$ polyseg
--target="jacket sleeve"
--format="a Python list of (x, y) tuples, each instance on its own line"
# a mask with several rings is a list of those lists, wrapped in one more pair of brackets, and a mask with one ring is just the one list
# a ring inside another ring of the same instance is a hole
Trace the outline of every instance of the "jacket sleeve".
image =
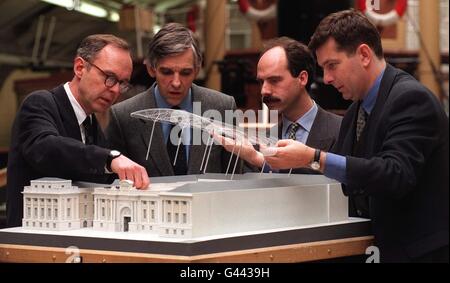
[(66, 125), (63, 125), (63, 121), (59, 118), (59, 110), (52, 96), (46, 93), (45, 95), (35, 94), (28, 97), (24, 102), (18, 115), (17, 121), (19, 129), (18, 135), (21, 153), (26, 161), (36, 170), (44, 175), (76, 179), (84, 179), (89, 180), (88, 176), (105, 177), (105, 165), (109, 150), (98, 146), (92, 145), (87, 146), (79, 140), (67, 136)]
[(110, 111), (110, 120), (108, 125), (106, 129), (106, 136), (110, 149), (114, 149), (119, 151), (126, 156), (128, 156), (127, 147), (125, 143), (126, 138), (124, 136), (123, 130), (121, 125), (120, 114), (118, 110), (113, 106)]

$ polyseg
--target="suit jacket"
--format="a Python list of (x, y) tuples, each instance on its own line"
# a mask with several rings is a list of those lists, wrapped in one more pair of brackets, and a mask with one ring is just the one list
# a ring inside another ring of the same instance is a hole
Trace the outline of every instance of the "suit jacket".
[[(30, 180), (46, 177), (57, 177), (76, 181), (105, 182), (110, 181), (105, 172), (105, 164), (110, 150), (94, 145), (86, 146), (82, 141), (80, 129), (72, 106), (62, 85), (50, 91), (41, 90), (32, 93), (24, 100), (13, 123), (11, 147), (8, 158), (7, 183), (7, 226), (21, 226), (23, 214), (23, 197), (21, 193), (24, 187), (30, 185)], [(96, 132), (97, 145), (106, 146), (106, 140), (94, 116), (93, 122)]]
[(376, 103), (366, 123), (358, 144), (355, 144), (355, 133), (358, 102), (352, 104), (344, 117), (338, 140), (334, 151), (347, 157), (347, 184), (342, 186), (345, 195), (352, 196), (369, 196), (369, 208), (376, 244), (380, 249), (381, 258), (385, 261), (409, 261), (448, 244), (449, 202), (449, 142), (448, 119), (440, 103), (432, 93), (407, 73), (388, 65), (382, 79)]
[[(150, 177), (159, 176), (170, 176), (175, 174), (167, 152), (166, 145), (164, 141), (161, 123), (157, 122), (154, 132), (148, 160), (146, 158), (150, 136), (153, 125), (153, 121), (136, 119), (129, 115), (133, 112), (157, 107), (154, 95), (155, 83), (150, 89), (122, 102), (115, 105), (111, 108), (111, 119), (106, 131), (107, 138), (111, 145), (111, 147), (120, 151), (134, 161), (145, 167)], [(224, 119), (226, 110), (233, 110), (237, 108), (233, 97), (224, 94), (213, 90), (197, 86), (192, 84), (192, 102), (201, 102), (201, 108), (202, 112), (212, 109), (219, 111)], [(213, 145), (207, 167), (207, 173), (225, 173), (230, 156), (230, 154), (224, 150), (222, 146), (217, 145)], [(187, 174), (201, 174), (200, 168), (206, 146), (203, 142), (201, 145), (190, 145), (189, 150), (188, 170)]]

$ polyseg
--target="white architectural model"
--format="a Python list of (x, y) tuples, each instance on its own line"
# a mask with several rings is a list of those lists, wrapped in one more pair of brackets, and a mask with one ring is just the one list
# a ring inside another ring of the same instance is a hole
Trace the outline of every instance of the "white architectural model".
[(268, 178), (258, 178), (259, 174), (244, 174), (242, 180), (234, 181), (225, 180), (223, 175), (215, 174), (208, 178), (208, 174), (196, 176), (164, 177), (152, 179), (152, 184), (149, 190), (138, 190), (126, 182), (121, 182), (117, 185), (80, 184), (76, 187), (68, 180), (45, 178), (32, 181), (30, 186), (25, 187), (23, 194), (24, 200), (24, 210), (23, 227), (28, 229), (65, 230), (84, 228), (105, 231), (150, 233), (165, 237), (189, 238), (299, 226), (343, 221), (348, 219), (347, 198), (343, 195), (339, 184), (322, 176), (294, 176), (287, 178), (281, 175)]

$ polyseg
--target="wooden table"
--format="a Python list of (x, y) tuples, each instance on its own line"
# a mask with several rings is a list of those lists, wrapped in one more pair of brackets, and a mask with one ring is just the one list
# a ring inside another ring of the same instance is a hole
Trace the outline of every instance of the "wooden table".
[(118, 252), (108, 251), (83, 249), (70, 251), (66, 254), (67, 249), (62, 248), (22, 245), (0, 244), (0, 262), (35, 263), (58, 263), (71, 262), (70, 255), (80, 255), (83, 263), (288, 263), (314, 261), (365, 254), (366, 248), (373, 244), (373, 236), (358, 237), (312, 242), (271, 247), (217, 253), (191, 256), (181, 256), (141, 253)]

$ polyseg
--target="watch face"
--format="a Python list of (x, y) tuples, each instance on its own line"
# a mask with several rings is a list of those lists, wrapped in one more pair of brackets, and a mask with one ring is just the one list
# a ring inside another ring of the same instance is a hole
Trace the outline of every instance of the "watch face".
[(315, 170), (319, 170), (320, 169), (320, 165), (319, 162), (316, 161), (311, 163), (311, 168)]
[(111, 156), (113, 157), (117, 157), (121, 155), (121, 153), (120, 152), (116, 150), (112, 150), (110, 153)]

